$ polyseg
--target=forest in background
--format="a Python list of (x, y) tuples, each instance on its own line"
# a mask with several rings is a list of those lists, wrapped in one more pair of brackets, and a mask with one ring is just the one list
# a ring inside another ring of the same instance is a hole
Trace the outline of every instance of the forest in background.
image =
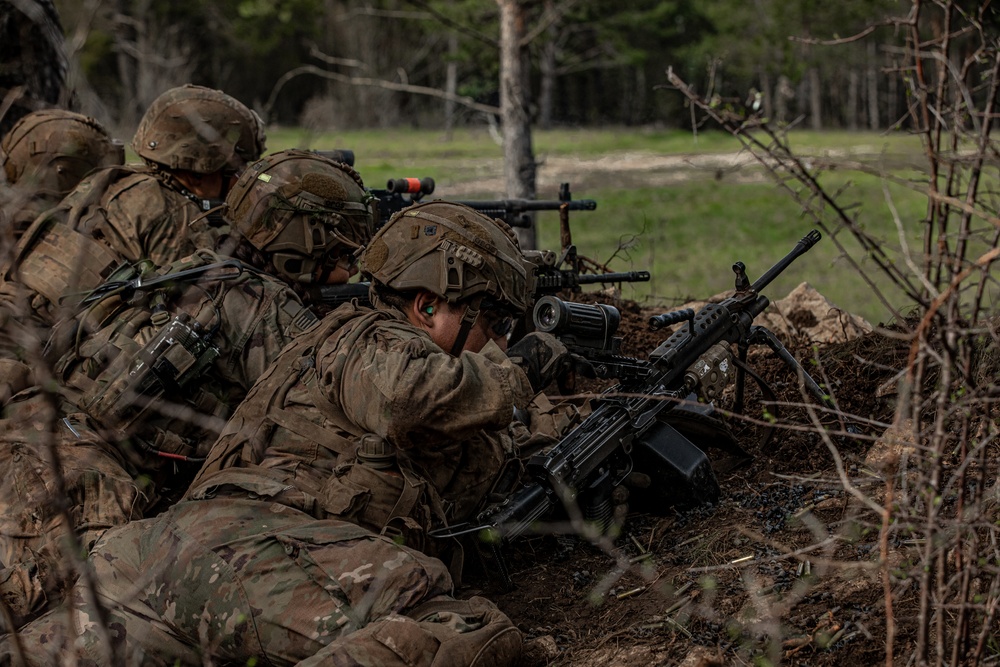
[[(71, 81), (81, 109), (127, 134), (152, 100), (165, 89), (188, 81), (222, 89), (256, 108), (270, 124), (299, 125), (318, 130), (406, 126), (436, 128), (495, 122), (491, 109), (498, 106), (500, 7), (516, 3), (521, 16), (530, 116), (535, 127), (599, 125), (690, 127), (698, 122), (681, 96), (664, 89), (669, 66), (706, 98), (758, 107), (769, 119), (810, 128), (887, 129), (906, 120), (907, 96), (898, 72), (906, 40), (889, 19), (910, 12), (910, 3), (897, 0), (844, 0), (834, 3), (811, 0), (624, 0), (612, 3), (595, 0), (226, 0), (57, 0), (71, 62)], [(945, 29), (930, 18), (926, 30), (933, 35)], [(872, 39), (851, 41), (852, 35), (877, 32)]]

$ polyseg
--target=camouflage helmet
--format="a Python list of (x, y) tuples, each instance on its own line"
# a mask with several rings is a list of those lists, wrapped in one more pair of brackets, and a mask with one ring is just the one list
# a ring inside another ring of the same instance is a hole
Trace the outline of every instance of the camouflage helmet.
[(172, 170), (185, 170), (208, 175), (227, 168), (237, 170), (260, 157), (264, 150), (265, 138), (263, 123), (257, 114), (232, 97), (218, 90), (188, 84), (167, 91), (154, 100), (143, 116), (132, 142), (133, 149), (144, 160)]
[(341, 254), (354, 253), (371, 239), (375, 223), (377, 200), (366, 191), (359, 175), (349, 166), (306, 151), (289, 149), (264, 157), (246, 168), (226, 198), (223, 215), (235, 234), (245, 239), (256, 249), (270, 254), (274, 266), (283, 275), (299, 283), (311, 283), (318, 269), (335, 248), (341, 248)]
[(124, 160), (124, 145), (111, 138), (103, 126), (94, 119), (84, 115), (60, 109), (46, 109), (31, 113), (20, 119), (0, 141), (0, 163), (10, 184), (22, 182), (36, 189), (68, 193), (91, 170), (101, 167), (122, 164)]
[(517, 313), (524, 313), (530, 305), (533, 283), (533, 271), (520, 250), (512, 230), (502, 221), (491, 219), (464, 205), (441, 201), (413, 205), (395, 214), (375, 236), (361, 256), (362, 271), (376, 281), (399, 292), (426, 290), (454, 304), (478, 296), (493, 300)]

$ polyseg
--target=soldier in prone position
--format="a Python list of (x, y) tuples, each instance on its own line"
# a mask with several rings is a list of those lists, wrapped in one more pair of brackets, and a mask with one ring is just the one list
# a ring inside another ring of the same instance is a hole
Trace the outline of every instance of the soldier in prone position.
[[(256, 162), (229, 194), (225, 214), (234, 231), (226, 244), (243, 262), (203, 250), (169, 267), (134, 276), (128, 272), (91, 293), (78, 316), (59, 325), (48, 344), (59, 386), (59, 413), (50, 415), (46, 396), (32, 383), (25, 367), (4, 376), (17, 378), (16, 395), (6, 403), (0, 427), (0, 464), (9, 473), (0, 479), (0, 562), (0, 596), (12, 611), (15, 625), (44, 609), (74, 578), (73, 562), (62, 549), (67, 529), (58, 511), (60, 494), (65, 494), (69, 514), (86, 550), (110, 526), (120, 525), (178, 500), (230, 413), (291, 339), (315, 326), (317, 319), (289, 287), (322, 279), (346, 280), (345, 259), (370, 239), (374, 226), (374, 207), (358, 175), (348, 167), (305, 152), (285, 151)], [(42, 435), (51, 427), (65, 488), (57, 488)]]
[[(504, 353), (512, 321), (530, 306), (532, 272), (508, 226), (455, 203), (418, 204), (397, 214), (376, 235), (361, 256), (362, 272), (373, 281), (371, 309), (345, 303), (286, 348), (236, 411), (183, 500), (159, 516), (108, 531), (90, 556), (119, 660), (147, 664), (244, 663), (261, 659), (269, 664), (511, 665), (520, 655), (521, 634), (493, 604), (481, 598), (455, 601), (449, 567), (440, 559), (453, 553), (426, 537), (426, 529), (470, 516), (512, 464), (526, 432), (510, 420), (550, 378), (538, 369), (559, 367), (554, 358), (528, 364), (532, 379)], [(22, 628), (17, 639), (29, 664), (44, 664), (72, 650), (99, 664), (109, 658), (93, 624), (67, 629), (65, 610), (57, 610)], [(85, 587), (78, 584), (71, 602), (83, 616), (93, 618)], [(9, 661), (18, 647), (9, 639), (0, 646)]]

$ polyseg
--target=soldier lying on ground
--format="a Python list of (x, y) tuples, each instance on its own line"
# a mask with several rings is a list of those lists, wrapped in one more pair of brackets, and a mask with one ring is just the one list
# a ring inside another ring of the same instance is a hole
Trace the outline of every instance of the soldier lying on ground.
[(9, 188), (0, 188), (0, 220), (3, 224), (5, 248), (9, 249), (37, 216), (55, 205), (90, 172), (97, 168), (124, 164), (124, 146), (110, 137), (104, 127), (93, 118), (60, 109), (49, 109), (31, 113), (19, 120), (0, 142), (0, 180), (5, 177)]
[[(73, 650), (87, 664), (194, 664), (216, 663), (412, 665), (510, 665), (520, 654), (521, 635), (507, 618), (486, 599), (453, 600), (449, 567), (431, 555), (454, 556), (451, 545), (432, 544), (424, 530), (470, 516), (516, 460), (517, 444), (527, 434), (510, 423), (514, 407), (525, 408), (534, 390), (526, 373), (503, 352), (512, 323), (529, 305), (532, 275), (509, 227), (461, 205), (437, 202), (412, 206), (393, 217), (361, 255), (362, 269), (371, 279), (373, 309), (344, 304), (287, 347), (236, 411), (184, 499), (159, 516), (108, 531), (91, 555), (100, 601), (109, 616), (102, 622), (82, 582), (74, 589), (75, 627), (68, 627), (66, 610), (55, 610), (0, 643), (5, 665), (19, 658), (33, 665), (62, 660)], [(536, 342), (531, 348), (547, 358), (528, 360), (536, 388), (547, 384), (561, 354), (557, 343), (547, 350)], [(105, 627), (114, 646), (101, 641)]]
[[(176, 500), (187, 486), (230, 413), (286, 343), (318, 321), (283, 281), (273, 279), (266, 271), (278, 271), (285, 282), (312, 281), (314, 275), (347, 280), (341, 256), (353, 254), (373, 234), (374, 212), (361, 180), (351, 168), (308, 153), (288, 151), (258, 161), (232, 191), (226, 215), (234, 227), (233, 251), (243, 262), (203, 250), (160, 271), (142, 275), (139, 286), (126, 275), (91, 294), (78, 318), (61, 323), (47, 344), (46, 359), (53, 358), (60, 405), (54, 406), (22, 368), (8, 394), (24, 388), (6, 403), (0, 427), (0, 463), (8, 473), (0, 481), (0, 561), (9, 567), (0, 571), (0, 597), (12, 611), (14, 625), (45, 607), (73, 579), (74, 567), (63, 548), (67, 526), (58, 509), (63, 502), (85, 550), (110, 526), (120, 525)], [(61, 484), (55, 476), (45, 440), (50, 431), (60, 462)], [(301, 274), (290, 270), (293, 265), (304, 267)]]
[(121, 264), (150, 260), (156, 268), (174, 262), (201, 248), (212, 248), (225, 227), (205, 210), (221, 203), (239, 172), (248, 163), (259, 158), (264, 148), (264, 130), (260, 119), (251, 110), (221, 91), (188, 85), (169, 90), (155, 100), (145, 114), (134, 137), (132, 146), (146, 164), (104, 168), (83, 179), (56, 207), (35, 219), (16, 248), (12, 265), (4, 269), (0, 291), (0, 302), (26, 301), (35, 320), (48, 327), (60, 318), (56, 313), (60, 297), (97, 287)]

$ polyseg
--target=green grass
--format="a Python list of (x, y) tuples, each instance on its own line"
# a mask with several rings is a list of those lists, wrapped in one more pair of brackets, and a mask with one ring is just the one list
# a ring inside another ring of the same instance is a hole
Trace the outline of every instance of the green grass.
[[(752, 281), (786, 254), (796, 241), (816, 225), (787, 192), (768, 178), (747, 178), (762, 169), (747, 167), (731, 173), (691, 170), (681, 182), (656, 187), (611, 173), (589, 179), (584, 187), (574, 184), (573, 197), (598, 200), (598, 210), (571, 215), (573, 239), (581, 254), (608, 264), (612, 270), (650, 269), (652, 282), (625, 286), (625, 296), (670, 307), (690, 298), (703, 298), (733, 288), (732, 262), (743, 260)], [(292, 128), (269, 130), (268, 152), (286, 148), (347, 148), (356, 152), (356, 166), (370, 187), (381, 187), (387, 177), (432, 175), (438, 183), (437, 196), (447, 196), (448, 185), (473, 182), (487, 173), (496, 178), (502, 163), (502, 151), (486, 128), (456, 130), (448, 141), (442, 132), (406, 129), (374, 130), (313, 134)], [(741, 146), (735, 138), (719, 132), (690, 133), (681, 131), (613, 128), (597, 130), (566, 129), (534, 132), (535, 153), (541, 159), (558, 156), (592, 159), (608, 153), (639, 153), (658, 156), (737, 152)], [(781, 298), (802, 281), (808, 282), (840, 307), (859, 314), (876, 323), (890, 319), (890, 312), (831, 238), (826, 238), (775, 280), (765, 293), (774, 299)], [(919, 139), (900, 133), (895, 134), (800, 131), (789, 134), (790, 143), (799, 154), (862, 161), (870, 165), (888, 164), (898, 174), (913, 175), (923, 162)], [(858, 205), (851, 210), (864, 230), (885, 241), (888, 249), (899, 247), (898, 236), (880, 178), (842, 169), (827, 172), (821, 180), (831, 193), (844, 189), (839, 202)], [(888, 189), (905, 227), (905, 236), (912, 249), (921, 248), (926, 199), (920, 192), (892, 185)], [(862, 254), (853, 238), (842, 228), (836, 236), (894, 306), (907, 307), (905, 300)], [(539, 246), (556, 249), (559, 243), (558, 218), (554, 212), (539, 215)], [(482, 198), (503, 198), (503, 192), (483, 192)], [(556, 194), (545, 190), (538, 196), (551, 199)], [(839, 229), (831, 217), (831, 228)]]
[[(613, 270), (649, 269), (652, 274), (651, 282), (624, 286), (627, 297), (672, 306), (692, 298), (704, 298), (734, 287), (731, 266), (736, 261), (743, 261), (753, 281), (785, 255), (816, 223), (802, 216), (800, 207), (790, 196), (771, 183), (730, 183), (704, 179), (690, 181), (679, 187), (655, 189), (609, 189), (586, 193), (600, 203), (596, 212), (575, 214), (571, 219), (573, 240), (583, 254), (605, 263)], [(888, 320), (890, 311), (876, 298), (870, 286), (846, 259), (832, 239), (826, 238), (782, 273), (764, 293), (774, 299), (781, 298), (801, 282), (808, 282), (841, 308), (860, 314), (875, 323)], [(896, 231), (877, 178), (856, 177), (852, 201), (860, 202), (868, 232), (886, 241), (887, 247), (896, 247)], [(901, 218), (909, 223), (908, 241), (913, 248), (921, 247), (919, 220), (924, 212), (924, 198), (894, 186), (891, 190)], [(856, 241), (843, 230), (837, 233), (848, 255), (857, 259), (894, 306), (904, 306), (905, 299), (864, 257)], [(539, 222), (539, 244), (543, 247), (558, 247), (558, 218), (549, 215)]]

